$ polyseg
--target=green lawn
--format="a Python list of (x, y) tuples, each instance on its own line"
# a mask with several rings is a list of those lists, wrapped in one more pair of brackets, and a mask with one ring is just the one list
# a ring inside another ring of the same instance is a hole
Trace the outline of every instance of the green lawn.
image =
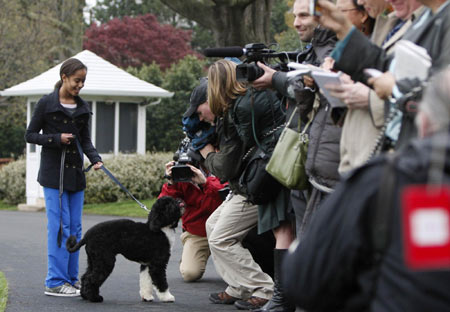
[[(131, 200), (119, 202), (113, 203), (91, 204), (84, 205), (83, 212), (87, 214), (110, 215), (120, 216), (135, 217), (146, 217), (148, 214), (148, 212), (141, 208), (135, 201)], [(153, 204), (156, 200), (156, 198), (153, 199), (141, 201), (149, 210)]]
[(11, 205), (5, 204), (1, 199), (0, 201), (0, 210), (17, 210), (17, 206), (15, 205)]
[(1, 271), (0, 273), (0, 312), (4, 312), (6, 308), (6, 305), (8, 297), (8, 285), (5, 277), (3, 273)]
[[(117, 202), (113, 203), (91, 204), (84, 205), (84, 213), (89, 214), (108, 215), (132, 217), (147, 217), (148, 212), (141, 208), (135, 201), (131, 200)], [(17, 210), (17, 206), (8, 205), (0, 201), (0, 210)], [(153, 199), (140, 201), (150, 209), (153, 204), (156, 200), (156, 198)]]

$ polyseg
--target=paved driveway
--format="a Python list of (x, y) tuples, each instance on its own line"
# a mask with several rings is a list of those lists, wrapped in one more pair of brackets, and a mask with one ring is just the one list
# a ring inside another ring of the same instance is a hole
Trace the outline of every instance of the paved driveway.
[[(222, 291), (226, 285), (217, 274), (210, 258), (205, 274), (201, 281), (193, 283), (184, 283), (178, 270), (178, 266), (181, 256), (181, 243), (177, 238), (168, 267), (168, 281), (170, 289), (176, 299), (176, 303), (165, 303), (157, 302), (145, 303), (140, 301), (139, 292), (139, 265), (118, 256), (114, 271), (101, 288), (101, 293), (104, 298), (104, 303), (91, 303), (78, 298), (63, 298), (44, 296), (44, 282), (46, 274), (46, 213), (36, 212), (0, 211), (0, 271), (4, 272), (9, 284), (9, 297), (6, 312), (39, 311), (57, 312), (64, 311), (170, 311), (178, 312), (191, 311), (237, 311), (234, 306), (216, 305), (209, 303), (208, 296), (210, 292)], [(84, 215), (83, 220), (84, 231), (100, 222), (117, 218), (104, 216)], [(80, 274), (86, 269), (86, 255), (83, 247), (80, 254)], [(134, 219), (140, 221), (144, 219)]]

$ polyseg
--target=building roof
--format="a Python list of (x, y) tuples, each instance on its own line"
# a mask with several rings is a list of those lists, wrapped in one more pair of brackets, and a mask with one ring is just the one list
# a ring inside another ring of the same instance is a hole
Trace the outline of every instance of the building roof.
[[(174, 94), (134, 76), (105, 60), (88, 50), (85, 50), (73, 56), (83, 62), (88, 67), (88, 71), (84, 88), (81, 90), (80, 95), (89, 95), (115, 97), (170, 97)], [(54, 89), (55, 83), (60, 79), (59, 74), (60, 67), (62, 63), (31, 79), (4, 90), (0, 92), (0, 96), (40, 96), (51, 93)]]

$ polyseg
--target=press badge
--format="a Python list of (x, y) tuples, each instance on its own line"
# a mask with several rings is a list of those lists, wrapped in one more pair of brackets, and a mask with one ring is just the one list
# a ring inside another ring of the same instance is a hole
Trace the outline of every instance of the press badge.
[(404, 188), (402, 195), (402, 210), (404, 245), (404, 256), (406, 264), (409, 268), (417, 270), (444, 269), (450, 268), (450, 186), (438, 186), (417, 185)]

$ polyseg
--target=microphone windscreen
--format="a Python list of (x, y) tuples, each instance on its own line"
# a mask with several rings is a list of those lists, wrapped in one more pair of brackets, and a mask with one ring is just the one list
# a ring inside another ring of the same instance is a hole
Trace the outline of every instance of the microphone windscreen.
[(204, 49), (203, 54), (207, 57), (239, 57), (243, 55), (245, 50), (241, 47), (237, 46), (232, 47), (208, 48)]

